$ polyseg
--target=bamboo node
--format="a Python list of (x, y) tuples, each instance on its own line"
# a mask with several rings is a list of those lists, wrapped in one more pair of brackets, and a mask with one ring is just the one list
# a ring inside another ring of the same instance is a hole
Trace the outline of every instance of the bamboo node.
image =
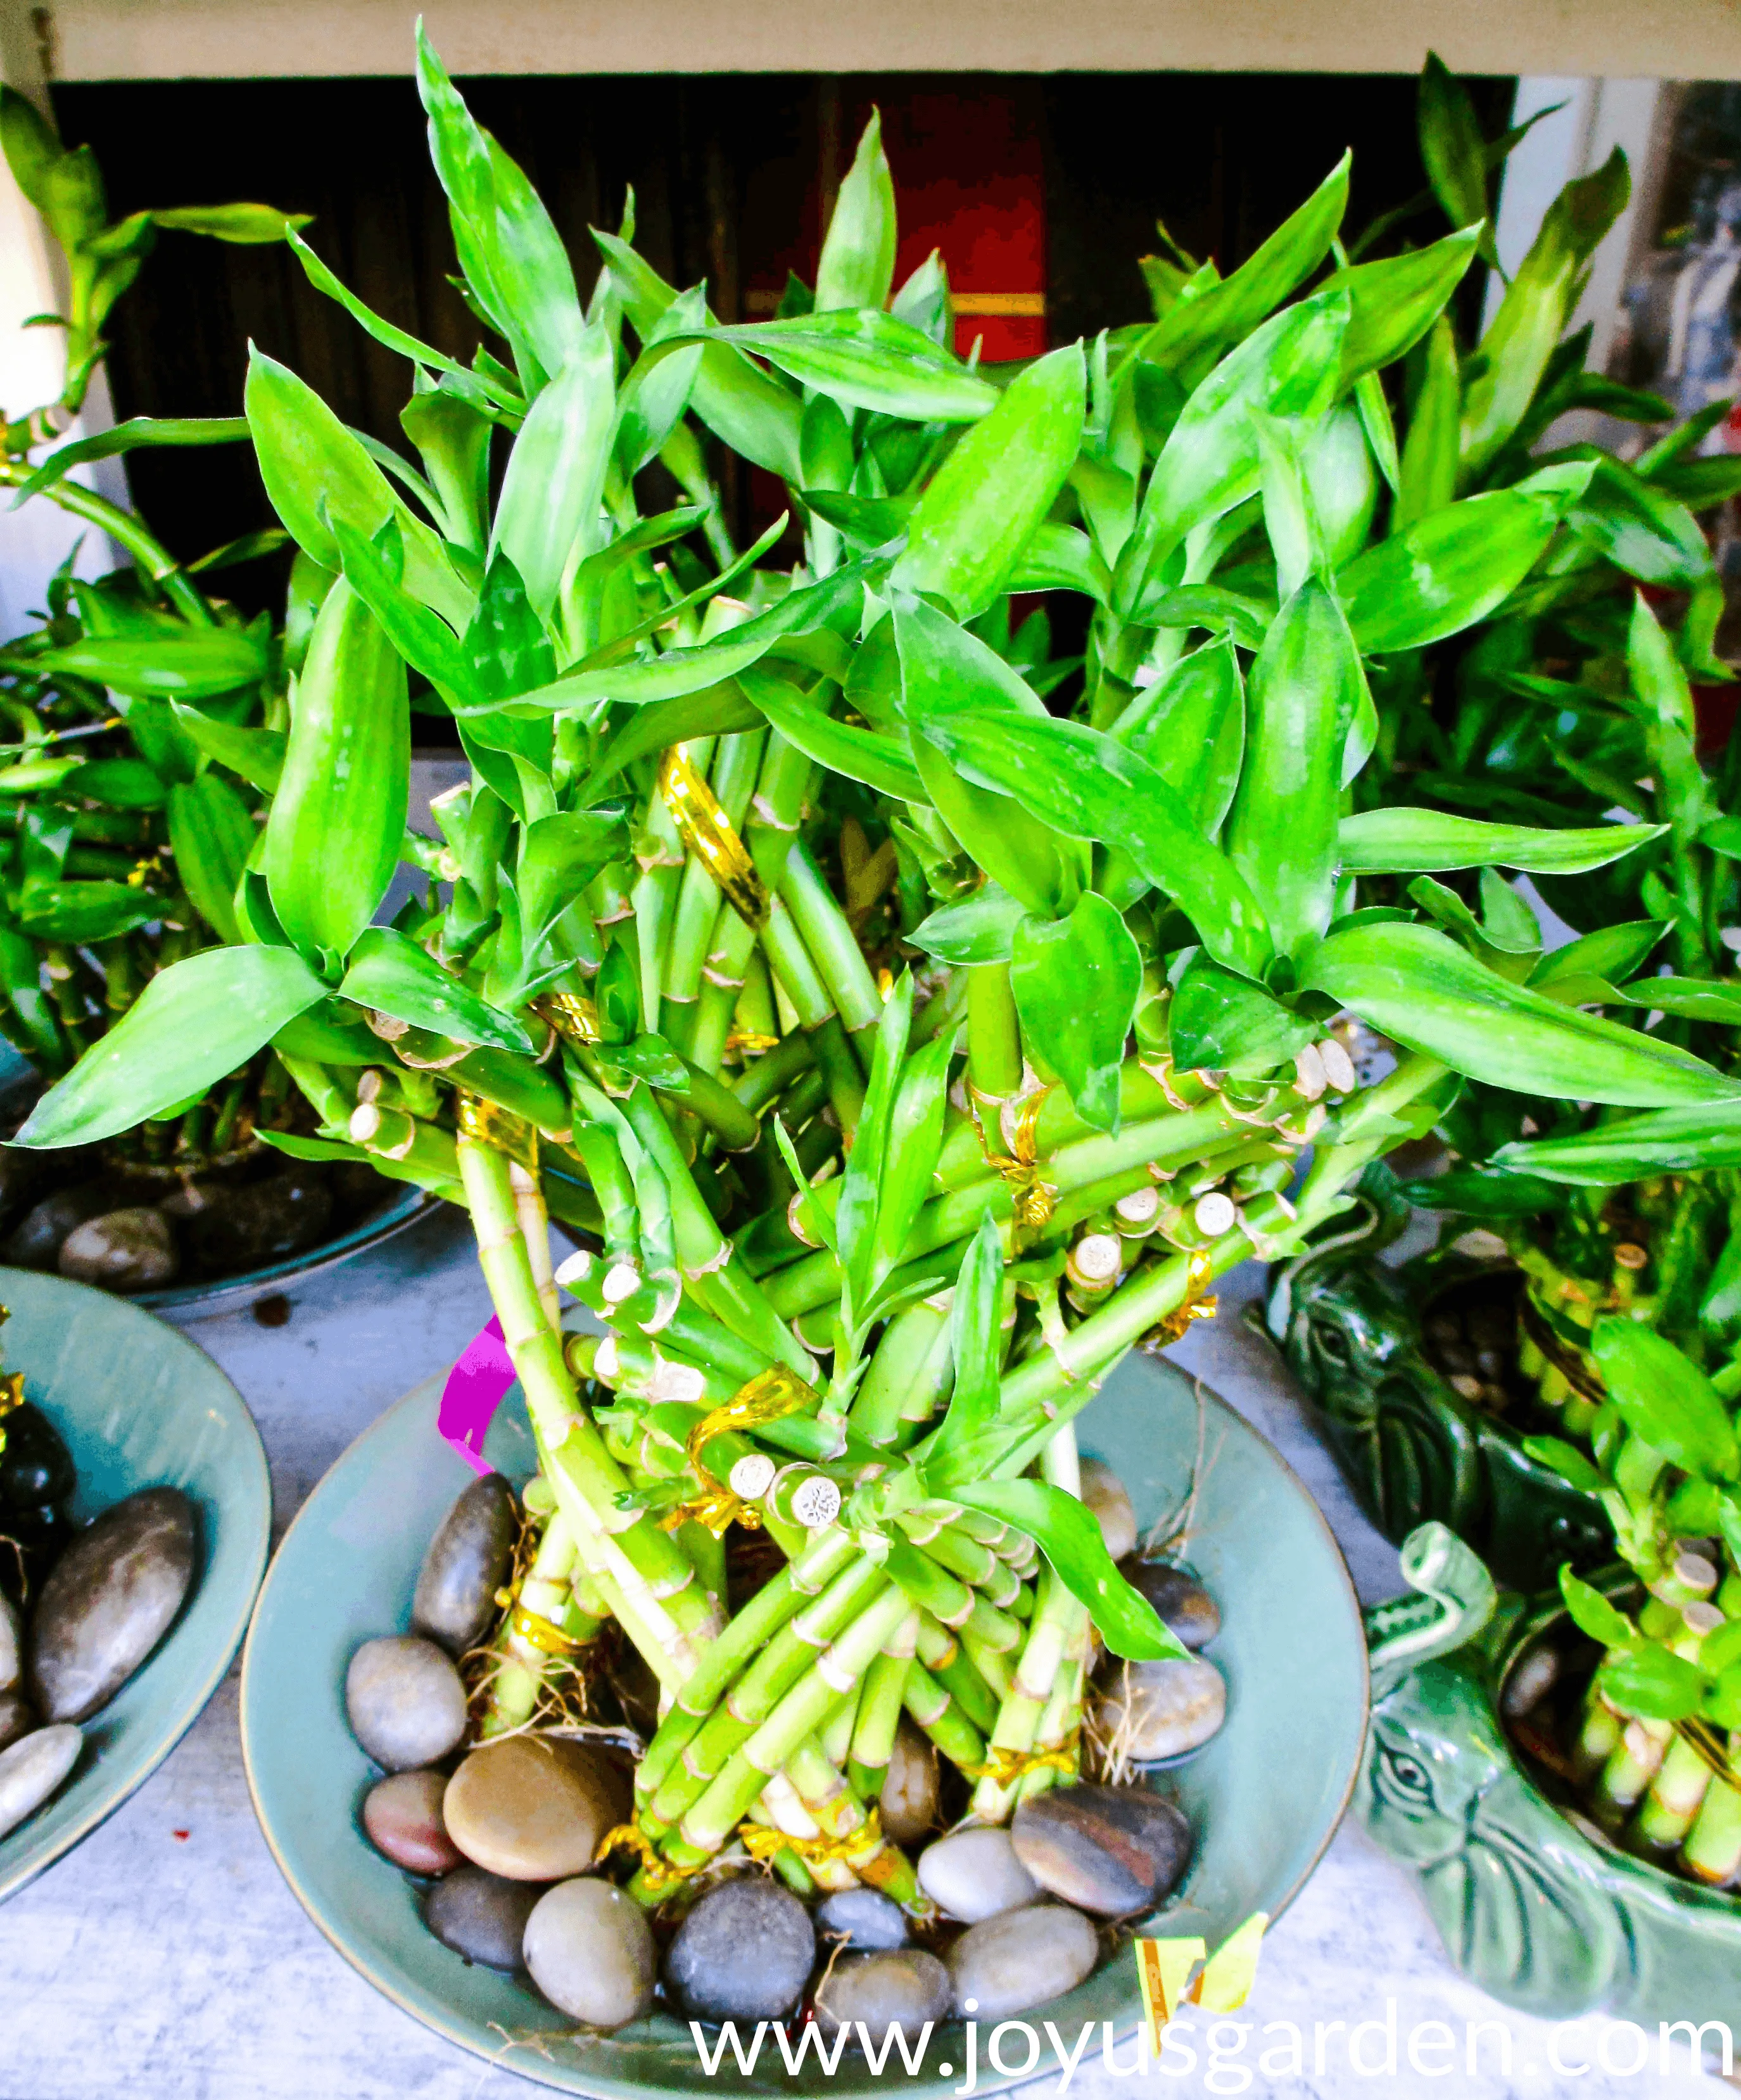
[(658, 789), (686, 847), (701, 862), (734, 910), (749, 926), (758, 929), (765, 923), (769, 910), (769, 896), (752, 858), (726, 813), (688, 757), (685, 746), (679, 743), (666, 750), (658, 771)]

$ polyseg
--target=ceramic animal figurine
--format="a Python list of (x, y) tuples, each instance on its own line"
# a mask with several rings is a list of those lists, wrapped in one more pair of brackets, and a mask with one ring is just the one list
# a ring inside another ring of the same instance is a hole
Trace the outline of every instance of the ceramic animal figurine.
[(1421, 1325), (1423, 1302), (1438, 1291), (1479, 1276), (1484, 1265), (1460, 1255), (1431, 1255), (1395, 1269), (1377, 1260), (1407, 1215), (1369, 1174), (1340, 1229), (1272, 1271), (1261, 1326), (1278, 1346), (1318, 1417), (1326, 1440), (1368, 1513), (1387, 1537), (1399, 1542), (1420, 1523), (1438, 1520), (1476, 1548), (1501, 1582), (1527, 1592), (1551, 1583), (1562, 1562), (1591, 1566), (1612, 1552), (1609, 1529), (1598, 1506), (1523, 1450), (1520, 1430), (1464, 1400), (1424, 1354)]
[(1515, 1657), (1558, 1616), (1558, 1595), (1531, 1608), (1516, 1595), (1501, 1598), (1474, 1554), (1435, 1524), (1413, 1532), (1403, 1547), (1404, 1573), (1417, 1595), (1367, 1613), (1373, 1691), (1371, 1724), (1355, 1804), (1364, 1825), (1386, 1852), (1413, 1870), (1447, 1951), (1460, 1970), (1501, 2001), (1542, 2017), (1572, 2018), (1595, 2010), (1638, 2021), (1653, 2033), (1659, 2021), (1721, 2019), (1741, 2033), (1741, 1899), (1691, 1884), (1615, 1850), (1589, 1825), (1563, 1815), (1534, 1784), (1507, 1741), (1497, 1716), (1497, 1697)]

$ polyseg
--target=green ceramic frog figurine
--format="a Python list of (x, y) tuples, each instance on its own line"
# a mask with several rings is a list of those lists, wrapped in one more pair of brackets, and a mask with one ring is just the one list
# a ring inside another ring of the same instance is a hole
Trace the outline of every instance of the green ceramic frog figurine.
[(1355, 1803), (1363, 1824), (1382, 1849), (1418, 1874), (1423, 1896), (1453, 1963), (1501, 2001), (1543, 2017), (1570, 2018), (1598, 2010), (1655, 2028), (1658, 2021), (1722, 2020), (1741, 2036), (1741, 1898), (1700, 1887), (1620, 1852), (1558, 1811), (1526, 1772), (1502, 1732), (1496, 1702), (1512, 1664), (1562, 1611), (1556, 1592), (1532, 1607), (1516, 1595), (1500, 1596), (1475, 1555), (1440, 1525), (1428, 1523), (1412, 1533), (1403, 1547), (1404, 1575), (1421, 1595), (1367, 1613), (1373, 1691), (1371, 1724)]
[(1500, 1273), (1501, 1267), (1447, 1250), (1394, 1268), (1378, 1260), (1409, 1215), (1388, 1174), (1368, 1171), (1351, 1209), (1330, 1234), (1272, 1271), (1263, 1321), (1320, 1418), (1326, 1440), (1369, 1515), (1389, 1538), (1400, 1542), (1417, 1524), (1436, 1519), (1477, 1548), (1500, 1580), (1530, 1591), (1551, 1582), (1562, 1561), (1585, 1567), (1607, 1558), (1613, 1549), (1607, 1523), (1597, 1505), (1522, 1450), (1523, 1430), (1463, 1399), (1422, 1352), (1421, 1308), (1436, 1297)]

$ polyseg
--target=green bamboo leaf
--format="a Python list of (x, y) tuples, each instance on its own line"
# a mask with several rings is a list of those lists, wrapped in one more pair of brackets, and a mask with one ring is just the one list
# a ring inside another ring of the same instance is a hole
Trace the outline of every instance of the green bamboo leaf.
[(95, 801), (105, 806), (126, 810), (162, 808), (167, 801), (168, 783), (156, 768), (139, 758), (119, 757), (87, 762), (77, 770), (77, 792), (81, 799)]
[(1598, 1672), (1594, 1687), (1608, 1703), (1624, 1714), (1668, 1721), (1687, 1718), (1699, 1712), (1704, 1696), (1704, 1676), (1696, 1665), (1654, 1642), (1609, 1656)]
[(50, 124), (29, 99), (10, 86), (0, 86), (0, 146), (9, 167), (24, 196), (40, 210), (44, 208), (49, 196), (48, 183), (51, 172), (65, 152)]
[(996, 1418), (1003, 1350), (1001, 1322), (1003, 1258), (1001, 1236), (988, 1209), (965, 1249), (954, 1288), (950, 1316), (954, 1383), (950, 1401), (943, 1422), (927, 1449), (927, 1462), (945, 1475), (950, 1461), (967, 1454)]
[(1427, 247), (1382, 261), (1346, 267), (1327, 278), (1320, 289), (1344, 290), (1351, 299), (1351, 317), (1342, 348), (1341, 382), (1345, 387), (1399, 360), (1434, 326), (1469, 267), (1484, 237), (1481, 226), (1471, 223)]
[(1179, 1069), (1225, 1071), (1236, 1079), (1261, 1077), (1288, 1063), (1323, 1032), (1319, 1024), (1294, 1013), (1249, 980), (1227, 971), (1200, 952), (1192, 959), (1175, 986), (1168, 1013), (1171, 1057)]
[(1346, 209), (1351, 156), (1347, 152), (1316, 191), (1228, 278), (1174, 306), (1144, 339), (1139, 354), (1144, 360), (1178, 374), (1188, 389), (1205, 375), (1228, 346), (1243, 341), (1328, 255)]
[(1620, 988), (1621, 1003), (1643, 1011), (1658, 1011), (1680, 1017), (1733, 1026), (1741, 1023), (1741, 983), (1664, 977), (1647, 977)]
[[(658, 456), (688, 407), (705, 351), (699, 342), (676, 355), (638, 360), (624, 382), (618, 399), (616, 429), (612, 442), (613, 458), (624, 478), (630, 480)], [(693, 334), (706, 328), (707, 315), (704, 288), (698, 285), (678, 296), (653, 323), (646, 339), (654, 345), (676, 333)]]
[(1576, 1186), (1615, 1187), (1659, 1174), (1706, 1172), (1741, 1167), (1741, 1108), (1726, 1103), (1704, 1107), (1671, 1109), (1602, 1124), (1566, 1137), (1514, 1141), (1494, 1154), (1496, 1165)]
[[(1560, 1568), (1558, 1582), (1569, 1613), (1580, 1630), (1606, 1648), (1629, 1647), (1639, 1639), (1634, 1625), (1596, 1588), (1579, 1578), (1567, 1564)], [(1558, 1449), (1571, 1452), (1585, 1476), (1592, 1477), (1594, 1485), (1586, 1487), (1586, 1492), (1598, 1492), (1607, 1485), (1600, 1473), (1571, 1445), (1558, 1445)], [(1558, 1440), (1532, 1440), (1532, 1443), (1558, 1443)]]
[(218, 205), (152, 210), (148, 215), (153, 224), (165, 230), (188, 232), (234, 245), (256, 245), (273, 244), (294, 237), (295, 229), (311, 223), (310, 214), (287, 214), (274, 207), (251, 202), (237, 202)]
[(1712, 573), (1712, 558), (1705, 536), (1690, 510), (1657, 483), (1642, 479), (1623, 462), (1591, 449), (1585, 456), (1593, 470), (1587, 489), (1565, 514), (1568, 529), (1628, 575), (1642, 583), (1672, 589), (1687, 589)]
[(883, 308), (888, 302), (896, 258), (897, 233), (895, 200), (891, 174), (881, 143), (879, 114), (874, 109), (847, 175), (841, 184), (818, 267), (813, 304), (818, 312), (841, 308)]
[[(1388, 923), (1331, 934), (1304, 965), (1302, 985), (1333, 997), (1383, 1032), (1470, 1076), (1527, 1095), (1652, 1108), (1741, 1099), (1741, 1083), (1655, 1039), (1571, 1009), (1487, 970), (1455, 942), (1427, 927)], [(1502, 1162), (1541, 1171), (1539, 1160), (1521, 1160), (1508, 1147)]]
[(1527, 412), (1563, 332), (1586, 262), (1629, 200), (1630, 184), (1625, 156), (1617, 148), (1602, 169), (1565, 186), (1546, 214), (1540, 232), (1511, 283), (1480, 345), (1484, 366), (1470, 382), (1462, 404), (1460, 439), (1461, 474), (1466, 482), (1479, 474), (1507, 443)]
[(258, 835), (247, 804), (220, 776), (207, 770), (190, 783), (176, 783), (170, 790), (169, 805), (170, 841), (179, 878), (199, 914), (223, 941), (234, 944), (241, 939), (235, 909), (235, 894)]
[(1346, 291), (1322, 293), (1283, 310), (1240, 345), (1192, 392), (1156, 463), (1135, 529), (1117, 558), (1113, 602), (1123, 618), (1133, 618), (1151, 588), (1159, 587), (1161, 564), (1194, 526), (1229, 511), (1258, 492), (1260, 464), (1254, 409), (1281, 418), (1314, 419), (1330, 406), (1338, 386), (1340, 353), (1351, 308)]
[(1228, 639), (1254, 653), (1262, 646), (1276, 611), (1274, 604), (1219, 586), (1194, 585), (1152, 593), (1145, 598), (1142, 610), (1144, 622), (1161, 628), (1203, 628), (1216, 638)]
[(335, 583), (317, 618), (302, 673), (295, 686), (284, 771), (265, 833), (263, 867), (275, 914), (291, 941), (312, 955), (342, 957), (371, 919), (397, 866), (408, 805), (409, 717), (403, 663), (363, 601), (342, 579)]
[(532, 404), (510, 452), (492, 530), (491, 550), (500, 548), (512, 558), (535, 610), (548, 618), (577, 538), (596, 532), (615, 422), (615, 375), (611, 342), (602, 325), (592, 324)]
[(346, 974), (338, 989), (340, 997), (459, 1042), (529, 1053), (534, 1047), (525, 1030), (515, 1019), (480, 999), (415, 942), (390, 927), (367, 927), (352, 947)]
[(43, 461), (18, 491), (11, 507), (15, 510), (32, 496), (60, 480), (73, 467), (90, 461), (121, 455), (136, 448), (161, 446), (201, 446), (245, 440), (250, 435), (247, 421), (242, 417), (162, 418), (134, 417), (109, 429), (59, 447)]
[(526, 827), (521, 847), (517, 880), (523, 940), (534, 951), (593, 877), (614, 859), (628, 858), (628, 827), (619, 809), (593, 808), (546, 815)]
[(794, 746), (833, 772), (906, 802), (927, 805), (929, 798), (904, 741), (831, 718), (825, 705), (806, 696), (796, 685), (758, 666), (750, 666), (738, 674), (742, 690), (773, 727)]
[(154, 975), (138, 1001), (40, 1102), (12, 1143), (45, 1149), (102, 1141), (182, 1101), (194, 1099), (245, 1062), (287, 1021), (319, 1001), (325, 989), (293, 950), (252, 946), (209, 949)]
[(765, 717), (747, 699), (736, 681), (727, 680), (703, 690), (631, 709), (626, 724), (608, 742), (588, 778), (595, 791), (637, 758), (696, 737), (729, 734), (760, 727)]
[(74, 880), (35, 883), (22, 895), (16, 914), (20, 928), (33, 938), (80, 945), (113, 938), (157, 920), (164, 911), (164, 899), (120, 881)]
[(429, 679), (451, 703), (469, 703), (482, 697), (469, 656), (451, 629), (440, 617), (416, 600), (400, 586), (386, 549), (393, 536), (390, 525), (381, 544), (363, 539), (345, 520), (333, 520), (345, 579), (408, 664)]
[(1595, 1321), (1590, 1345), (1608, 1395), (1631, 1432), (1681, 1468), (1700, 1478), (1727, 1482), (1741, 1478), (1741, 1449), (1725, 1405), (1702, 1371), (1666, 1338), (1629, 1318), (1606, 1316)]
[(1118, 1657), (1140, 1661), (1184, 1657), (1187, 1652), (1148, 1603), (1120, 1574), (1108, 1553), (1097, 1519), (1082, 1502), (1058, 1488), (1040, 1481), (1017, 1479), (950, 1485), (950, 1498), (1009, 1524), (1035, 1540), (1060, 1581), (1087, 1608), (1109, 1652)]
[(957, 966), (1009, 961), (1016, 926), (1026, 915), (1021, 903), (994, 882), (990, 880), (963, 902), (932, 911), (909, 937), (913, 945), (940, 960)]
[[(1453, 227), (1470, 227), (1488, 218), (1487, 146), (1468, 93), (1435, 53), (1429, 51), (1419, 82), (1417, 125), (1421, 157), (1431, 189)], [(1489, 236), (1483, 245), (1489, 261), (1497, 262)]]
[(921, 1208), (933, 1192), (933, 1174), (942, 1139), (955, 1030), (947, 1027), (909, 1057), (897, 1088), (889, 1118), (878, 1202), (871, 1277), (879, 1286), (906, 1258), (909, 1238)]
[(860, 1322), (875, 1282), (879, 1198), (887, 1159), (890, 1125), (912, 1018), (913, 979), (905, 970), (881, 1008), (867, 1085), (853, 1145), (848, 1156), (835, 1216), (838, 1252), (844, 1272), (843, 1316)]
[(462, 270), (473, 291), (513, 346), (529, 391), (540, 377), (558, 374), (581, 344), (583, 316), (567, 254), (548, 214), (518, 167), (473, 119), (418, 24), (417, 74), (419, 93), (429, 117), (431, 155), (450, 205), (450, 216)]
[(988, 646), (922, 601), (897, 609), (892, 624), (898, 656), (902, 708), (909, 727), (913, 758), (928, 796), (950, 831), (986, 873), (1038, 915), (1050, 919), (1069, 912), (1090, 879), (1090, 858), (1081, 846), (1049, 825), (1042, 813), (1007, 800), (991, 781), (967, 778), (950, 763), (942, 729), (951, 719), (967, 711), (983, 711), (988, 721), (1047, 721), (1044, 704)]
[(566, 674), (542, 688), (517, 696), (514, 704), (519, 708), (565, 709), (599, 697), (638, 705), (700, 692), (735, 677), (786, 638), (814, 632), (849, 608), (856, 614), (862, 601), (865, 567), (851, 563), (818, 583), (790, 593), (767, 611), (727, 631), (713, 642), (668, 651), (659, 656)]
[(1399, 532), (1452, 501), (1456, 496), (1460, 461), (1460, 422), (1461, 390), (1455, 335), (1448, 316), (1440, 315), (1427, 336), (1423, 373), (1402, 449), (1398, 495), (1391, 520), (1391, 532)]
[[(710, 330), (702, 336), (701, 361), (693, 377), (690, 399), (695, 413), (732, 451), (796, 487), (802, 483), (799, 441), (803, 405), (797, 395), (783, 386)], [(593, 232), (642, 346), (651, 345), (659, 319), (679, 296), (626, 242), (595, 228)]]
[(1340, 607), (1321, 582), (1311, 576), (1282, 608), (1250, 670), (1245, 758), (1226, 827), (1228, 857), (1258, 899), (1278, 951), (1292, 954), (1305, 950), (1329, 924), (1335, 880), (1343, 748), (1366, 689), (1358, 652)]
[(760, 355), (795, 380), (846, 405), (916, 421), (972, 422), (988, 413), (999, 399), (997, 389), (912, 325), (890, 314), (857, 309), (725, 327), (710, 332), (712, 338)]
[(251, 629), (185, 627), (174, 634), (160, 633), (148, 637), (109, 636), (86, 638), (62, 648), (47, 650), (32, 660), (37, 668), (90, 679), (121, 694), (189, 700), (213, 697), (260, 681), (270, 668), (262, 637)]
[(1003, 590), (1060, 492), (1080, 448), (1086, 401), (1086, 364), (1079, 343), (1042, 356), (1014, 380), (987, 416), (962, 438), (930, 482), (908, 522), (906, 549), (892, 572), (894, 584), (945, 599), (963, 620), (980, 613)]
[(1120, 1125), (1120, 1071), (1143, 977), (1142, 957), (1135, 941), (1113, 904), (1091, 890), (1082, 896), (1068, 917), (1053, 922), (1027, 917), (1016, 929), (1012, 947), (1011, 981), (1025, 1041), (1041, 1065), (1061, 1079), (1082, 1118), (1095, 1127), (1116, 1133)]
[(1232, 642), (1214, 642), (1179, 660), (1166, 677), (1139, 694), (1109, 731), (1113, 741), (1148, 762), (1177, 793), (1206, 838), (1216, 836), (1232, 804), (1244, 757), (1245, 739), (1245, 689)]
[(1665, 826), (1609, 824), (1561, 831), (1488, 823), (1431, 810), (1395, 807), (1363, 811), (1341, 820), (1337, 848), (1342, 872), (1360, 874), (1450, 871), (1500, 865), (1532, 873), (1577, 873), (1607, 865), (1666, 832)]
[(1077, 528), (1052, 520), (1040, 523), (1020, 554), (1007, 584), (1011, 593), (1060, 589), (1075, 589), (1102, 606), (1110, 602), (1112, 576), (1089, 536)]
[(179, 702), (173, 704), (177, 724), (204, 754), (269, 795), (276, 788), (281, 774), (287, 739), (284, 732), (236, 726), (218, 721)]
[(1403, 1194), (1417, 1208), (1496, 1221), (1539, 1215), (1558, 1208), (1562, 1199), (1555, 1186), (1540, 1177), (1454, 1166), (1442, 1174), (1399, 1183)]
[(1527, 982), (1538, 990), (1567, 978), (1624, 979), (1643, 964), (1668, 930), (1667, 924), (1658, 920), (1626, 923), (1599, 929), (1545, 955), (1534, 969)]

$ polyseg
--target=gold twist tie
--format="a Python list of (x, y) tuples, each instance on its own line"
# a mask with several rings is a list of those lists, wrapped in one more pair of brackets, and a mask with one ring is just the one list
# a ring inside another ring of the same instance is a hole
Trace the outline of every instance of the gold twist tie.
[(963, 1767), (968, 1777), (989, 1779), (1001, 1789), (1007, 1789), (1032, 1771), (1051, 1768), (1074, 1776), (1079, 1770), (1079, 1730), (1073, 1730), (1061, 1744), (1047, 1750), (1020, 1750), (994, 1745), (989, 1746), (987, 1759), (982, 1765)]
[(776, 1365), (746, 1382), (731, 1400), (708, 1411), (691, 1430), (686, 1441), (686, 1457), (703, 1489), (702, 1495), (674, 1507), (658, 1520), (660, 1529), (672, 1532), (689, 1518), (702, 1523), (718, 1538), (735, 1519), (747, 1530), (760, 1528), (761, 1513), (712, 1474), (701, 1457), (707, 1443), (725, 1431), (750, 1428), (805, 1410), (818, 1398), (813, 1388), (786, 1365)]
[[(751, 1856), (760, 1860), (768, 1860), (782, 1852), (790, 1851), (808, 1867), (835, 1864), (847, 1864), (870, 1880), (878, 1870), (879, 1860), (855, 1856), (883, 1851), (884, 1842), (878, 1807), (873, 1803), (866, 1811), (865, 1823), (856, 1830), (841, 1837), (801, 1838), (747, 1820), (738, 1826), (738, 1835)], [(888, 1868), (898, 1871), (900, 1861), (887, 1855)]]
[(640, 1860), (639, 1877), (655, 1895), (680, 1885), (700, 1870), (699, 1867), (681, 1867), (663, 1858), (636, 1824), (630, 1823), (613, 1827), (602, 1839), (594, 1856), (594, 1864), (600, 1864), (614, 1851), (624, 1848), (635, 1853)]
[(559, 1657), (577, 1652), (587, 1644), (566, 1635), (552, 1621), (520, 1602), (516, 1590), (505, 1588), (496, 1592), (495, 1601), (499, 1608), (510, 1608), (509, 1630), (547, 1655)]
[[(15, 1372), (0, 1377), (0, 1453), (3, 1453), (7, 1445), (6, 1418), (24, 1405), (24, 1380), (23, 1373)], [(7, 1308), (0, 1307), (0, 1321), (10, 1316)]]
[(702, 862), (734, 911), (751, 927), (759, 929), (769, 917), (769, 896), (747, 849), (708, 785), (689, 759), (685, 746), (678, 743), (666, 750), (659, 768), (659, 791), (686, 847)]
[(1219, 1311), (1219, 1296), (1207, 1292), (1206, 1285), (1214, 1278), (1213, 1260), (1205, 1249), (1193, 1250), (1188, 1259), (1186, 1295), (1180, 1306), (1163, 1317), (1144, 1339), (1143, 1347), (1151, 1350), (1168, 1345), (1181, 1339), (1195, 1321), (1215, 1318)]
[(532, 1174), (538, 1172), (538, 1132), (534, 1124), (473, 1093), (461, 1092), (456, 1116), (461, 1136), (503, 1154)]
[(782, 1039), (778, 1036), (750, 1031), (733, 1031), (727, 1036), (725, 1048), (759, 1056), (778, 1047)]
[(590, 996), (574, 992), (552, 992), (534, 1001), (533, 1008), (556, 1030), (558, 1035), (571, 1043), (588, 1046), (597, 1044), (602, 1038), (597, 1007)]
[(978, 1111), (978, 1096), (973, 1097), (973, 1116), (985, 1158), (1012, 1190), (1013, 1218), (1019, 1231), (1037, 1231), (1050, 1221), (1056, 1207), (1056, 1189), (1040, 1177), (1037, 1160), (1037, 1121), (1049, 1088), (1041, 1087), (1024, 1098), (1016, 1115), (1012, 1154), (994, 1150)]

